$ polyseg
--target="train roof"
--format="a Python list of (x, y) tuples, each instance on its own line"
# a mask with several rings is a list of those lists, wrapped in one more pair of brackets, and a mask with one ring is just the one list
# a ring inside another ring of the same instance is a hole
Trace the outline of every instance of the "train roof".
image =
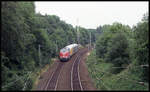
[(76, 46), (78, 46), (78, 44), (71, 44), (65, 47), (70, 48), (72, 48)]

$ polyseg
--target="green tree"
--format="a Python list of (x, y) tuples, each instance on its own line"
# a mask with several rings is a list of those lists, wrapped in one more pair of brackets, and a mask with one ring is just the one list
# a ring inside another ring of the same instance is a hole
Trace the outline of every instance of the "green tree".
[[(125, 66), (129, 65), (130, 61), (128, 47), (128, 41), (126, 37), (123, 33), (117, 33), (111, 38), (111, 42), (110, 40), (107, 50), (108, 48), (107, 52), (108, 51), (106, 55), (106, 61), (109, 62), (113, 63), (115, 65), (113, 66), (122, 67), (127, 67)], [(121, 69), (116, 69), (115, 72), (120, 72), (123, 68), (122, 69), (120, 68)]]
[[(134, 32), (134, 37), (136, 41), (135, 50), (136, 65), (148, 65), (149, 63), (149, 57), (148, 59), (149, 55), (149, 41), (148, 43), (149, 39), (149, 34), (148, 36), (149, 31), (147, 30), (149, 30), (148, 13), (144, 14), (142, 21), (137, 24), (138, 25), (133, 28)], [(142, 70), (141, 68), (142, 74), (141, 76), (144, 81), (148, 81), (149, 80), (149, 76), (148, 75), (149, 69), (145, 67), (146, 68), (142, 68)]]

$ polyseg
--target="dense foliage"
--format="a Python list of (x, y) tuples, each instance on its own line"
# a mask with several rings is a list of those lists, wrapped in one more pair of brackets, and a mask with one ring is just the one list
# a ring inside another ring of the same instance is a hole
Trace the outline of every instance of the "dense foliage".
[[(94, 79), (97, 86), (97, 88), (107, 90), (135, 90), (146, 90), (148, 89), (149, 71), (149, 58), (148, 60), (149, 52), (148, 38), (149, 38), (148, 32), (149, 28), (148, 23), (149, 25), (148, 18), (148, 13), (146, 13), (143, 18), (137, 25), (132, 28), (126, 25), (121, 25), (123, 24), (115, 22), (111, 25), (106, 25), (98, 27), (99, 28), (96, 29), (101, 31), (101, 35), (99, 35), (96, 42), (96, 46), (95, 51), (93, 51), (91, 56), (89, 58), (87, 64), (89, 67), (89, 71)], [(101, 81), (102, 82), (96, 82), (97, 78), (100, 78)], [(122, 76), (119, 78), (118, 80), (118, 76)], [(103, 82), (107, 84), (104, 85)], [(102, 80), (101, 77), (102, 77), (104, 78)], [(140, 84), (143, 83), (142, 85)]]
[[(102, 28), (102, 35), (100, 35), (96, 43), (96, 52), (98, 57), (103, 59), (107, 62), (110, 62), (114, 64), (114, 66), (120, 67), (121, 66), (125, 66), (130, 63), (129, 51), (128, 50), (129, 44), (128, 40), (130, 39), (130, 35), (127, 35), (131, 33), (132, 35), (131, 30), (131, 28), (129, 26), (123, 25), (119, 23), (113, 23), (113, 25), (104, 25)], [(116, 70), (119, 72), (119, 69)]]
[[(55, 15), (42, 15), (39, 13), (35, 13), (35, 7), (34, 2), (2, 2), (1, 15), (2, 22), (1, 39), (1, 60), (2, 72), (1, 76), (2, 80), (2, 88), (5, 90), (22, 90), (24, 87), (25, 82), (27, 79), (29, 70), (30, 71), (34, 72), (38, 68), (42, 67), (49, 63), (51, 58), (57, 57), (59, 50), (65, 46), (70, 44), (73, 43), (77, 43), (77, 28), (75, 28), (71, 25), (64, 22), (66, 21), (59, 20), (61, 19), (57, 16)], [(79, 35), (80, 39), (79, 40), (80, 44), (85, 45), (89, 43), (89, 38), (91, 30), (86, 29), (81, 27), (77, 27), (79, 28)], [(15, 82), (16, 78), (24, 78), (21, 80), (17, 80), (19, 81)], [(26, 89), (32, 88), (32, 85), (28, 85)], [(95, 38), (93, 36), (95, 36), (93, 33), (91, 38)], [(28, 80), (32, 82), (31, 78), (28, 79)], [(14, 82), (15, 83), (13, 83), (9, 85), (10, 82)]]
[[(137, 24), (137, 26), (135, 26), (133, 30), (134, 30), (135, 47), (135, 57), (133, 58), (137, 58), (136, 59), (134, 63), (137, 65), (149, 65), (149, 24), (148, 20), (149, 16), (148, 13), (146, 13), (143, 18), (142, 21)], [(149, 70), (148, 68), (145, 68), (141, 69), (142, 73), (141, 76), (143, 81), (149, 81)]]

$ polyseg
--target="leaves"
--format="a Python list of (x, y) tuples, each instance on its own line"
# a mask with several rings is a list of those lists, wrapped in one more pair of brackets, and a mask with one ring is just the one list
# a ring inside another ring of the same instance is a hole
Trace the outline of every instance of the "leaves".
[[(59, 50), (67, 45), (74, 43), (77, 43), (77, 35), (76, 28), (73, 28), (73, 26), (61, 20), (58, 16), (54, 15), (42, 15), (39, 13), (35, 13), (35, 6), (33, 2), (2, 2), (2, 29), (1, 34), (2, 32), (1, 40), (2, 66), (2, 72), (3, 76), (2, 81), (2, 86), (12, 81), (12, 76), (24, 76), (24, 73), (28, 71), (34, 71), (38, 68), (40, 67), (41, 68), (50, 62), (51, 58), (57, 57), (59, 53)], [(84, 28), (80, 28), (80, 35), (81, 43), (79, 44), (85, 45), (89, 43), (89, 30)], [(12, 86), (4, 89), (6, 90), (13, 89), (13, 87), (17, 90), (21, 90), (23, 86), (25, 81), (18, 81), (18, 85), (16, 84), (10, 85)], [(95, 34), (91, 36), (94, 38)], [(39, 59), (39, 58), (41, 58), (42, 63)], [(33, 88), (31, 87), (33, 86), (29, 87), (27, 88)], [(31, 81), (32, 84), (32, 78), (30, 81)], [(39, 45), (41, 46), (39, 49)], [(93, 31), (95, 31), (94, 28)]]

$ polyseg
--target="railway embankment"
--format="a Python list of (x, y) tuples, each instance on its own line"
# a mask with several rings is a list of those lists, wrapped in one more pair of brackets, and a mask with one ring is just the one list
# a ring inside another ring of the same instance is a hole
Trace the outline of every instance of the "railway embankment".
[[(93, 82), (95, 87), (99, 90), (109, 90), (107, 91), (114, 90), (112, 91), (121, 90), (139, 90), (141, 91), (146, 90), (144, 91), (148, 90), (148, 83), (141, 81), (141, 79), (138, 74), (140, 74), (140, 69), (145, 68), (147, 67), (145, 66), (137, 66), (132, 63), (129, 65), (125, 67), (114, 67), (113, 64), (104, 62), (104, 60), (97, 57), (96, 56), (95, 50), (92, 50), (90, 54), (86, 60), (86, 66), (87, 64), (89, 74)], [(123, 69), (120, 73), (114, 73), (114, 70), (122, 68), (120, 69), (124, 68)]]

